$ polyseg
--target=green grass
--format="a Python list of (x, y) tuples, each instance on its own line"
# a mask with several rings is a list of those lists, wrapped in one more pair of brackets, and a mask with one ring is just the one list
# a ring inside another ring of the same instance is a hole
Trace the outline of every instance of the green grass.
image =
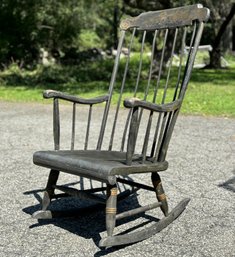
[[(49, 89), (58, 90), (88, 98), (107, 93), (109, 77), (112, 69), (111, 61), (109, 60), (102, 63), (102, 68), (99, 63), (91, 63), (84, 67), (64, 67), (58, 66), (48, 69), (40, 67), (33, 71), (20, 70), (17, 66), (9, 67), (11, 68), (0, 73), (0, 101), (29, 102), (48, 102), (42, 98), (42, 90)], [(186, 114), (223, 116), (230, 117), (235, 117), (235, 57), (230, 57), (225, 60), (228, 60), (230, 64), (229, 68), (220, 70), (194, 69), (183, 105), (182, 112)], [(130, 92), (134, 79), (130, 78), (128, 86)], [(116, 92), (113, 99), (117, 102), (118, 96)], [(128, 92), (124, 97), (130, 96)], [(95, 81), (90, 82), (90, 77)], [(161, 83), (164, 84), (163, 80)], [(176, 73), (174, 77), (176, 78)]]
[(188, 114), (212, 115), (219, 116), (235, 117), (235, 84), (228, 86), (218, 86), (210, 83), (191, 82), (188, 91), (183, 104), (182, 112)]
[(189, 114), (196, 114), (211, 115), (222, 116), (235, 117), (235, 67), (232, 63), (229, 69), (214, 70), (198, 69), (194, 69), (191, 80), (189, 85), (187, 94), (184, 101), (183, 108), (182, 112)]

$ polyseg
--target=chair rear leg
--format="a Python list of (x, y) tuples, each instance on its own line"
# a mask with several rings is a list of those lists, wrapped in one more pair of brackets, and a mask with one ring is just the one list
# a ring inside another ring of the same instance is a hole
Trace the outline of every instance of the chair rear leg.
[(153, 186), (154, 186), (156, 194), (156, 196), (159, 202), (161, 202), (161, 207), (160, 207), (162, 211), (165, 216), (168, 216), (168, 205), (166, 197), (162, 184), (161, 179), (158, 173), (157, 172), (153, 172), (151, 177)]
[(108, 237), (112, 236), (115, 226), (116, 220), (116, 216), (117, 194), (117, 187), (116, 185), (112, 186), (113, 185), (107, 185), (107, 192), (106, 209), (106, 228)]
[(47, 184), (42, 201), (42, 210), (46, 210), (50, 203), (52, 198), (54, 195), (55, 188), (53, 187), (56, 185), (59, 175), (59, 171), (55, 170), (51, 170), (49, 175)]

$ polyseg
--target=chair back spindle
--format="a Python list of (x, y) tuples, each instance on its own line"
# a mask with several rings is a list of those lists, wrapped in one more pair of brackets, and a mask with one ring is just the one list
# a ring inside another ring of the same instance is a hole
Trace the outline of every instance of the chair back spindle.
[(72, 128), (71, 143), (71, 150), (74, 150), (75, 138), (75, 130), (76, 114), (76, 103), (73, 103), (73, 107), (72, 118)]

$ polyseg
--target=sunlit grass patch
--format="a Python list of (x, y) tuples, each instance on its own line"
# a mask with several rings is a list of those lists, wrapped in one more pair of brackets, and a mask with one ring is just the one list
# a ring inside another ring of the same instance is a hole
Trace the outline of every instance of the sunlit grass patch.
[[(56, 65), (53, 67), (44, 67), (38, 66), (36, 70), (22, 70), (14, 64), (7, 70), (0, 72), (0, 100), (5, 101), (30, 102), (49, 102), (43, 99), (42, 92), (46, 89), (50, 89), (57, 90), (71, 94), (89, 98), (106, 94), (108, 89), (111, 71), (112, 71), (113, 60), (106, 60), (89, 63), (85, 66), (65, 66)], [(194, 69), (191, 78), (183, 105), (182, 112), (186, 114), (213, 115), (235, 117), (235, 59), (232, 55), (226, 59), (230, 66), (226, 69), (221, 69), (217, 70), (211, 69)], [(131, 97), (136, 81), (136, 77), (134, 72), (128, 75), (127, 83), (123, 98)], [(139, 88), (142, 93), (137, 93), (137, 97), (143, 98), (143, 93), (147, 84), (148, 71), (147, 69), (148, 57), (145, 57), (146, 66), (142, 75), (143, 78)], [(177, 72), (173, 66), (171, 74), (170, 86), (169, 90), (171, 95), (173, 95), (173, 88), (177, 80)], [(153, 88), (157, 80), (156, 78), (151, 81), (153, 86), (150, 90), (150, 94), (147, 100), (153, 100)], [(113, 104), (117, 103), (119, 98), (118, 91), (114, 91)], [(164, 87), (166, 79), (160, 80), (160, 86)], [(121, 85), (123, 79), (119, 76), (117, 84)], [(134, 62), (138, 63), (138, 59), (135, 55)], [(200, 56), (199, 61), (202, 61), (203, 56)], [(125, 68), (121, 66), (121, 71)], [(159, 96), (162, 93), (158, 92)]]

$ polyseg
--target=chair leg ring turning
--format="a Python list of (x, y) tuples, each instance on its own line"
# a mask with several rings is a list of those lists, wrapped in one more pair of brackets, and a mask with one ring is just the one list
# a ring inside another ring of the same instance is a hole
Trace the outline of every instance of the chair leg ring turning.
[(106, 210), (106, 223), (107, 235), (112, 237), (116, 222), (116, 215), (117, 193), (117, 186), (115, 185), (116, 186), (107, 185), (107, 193)]

